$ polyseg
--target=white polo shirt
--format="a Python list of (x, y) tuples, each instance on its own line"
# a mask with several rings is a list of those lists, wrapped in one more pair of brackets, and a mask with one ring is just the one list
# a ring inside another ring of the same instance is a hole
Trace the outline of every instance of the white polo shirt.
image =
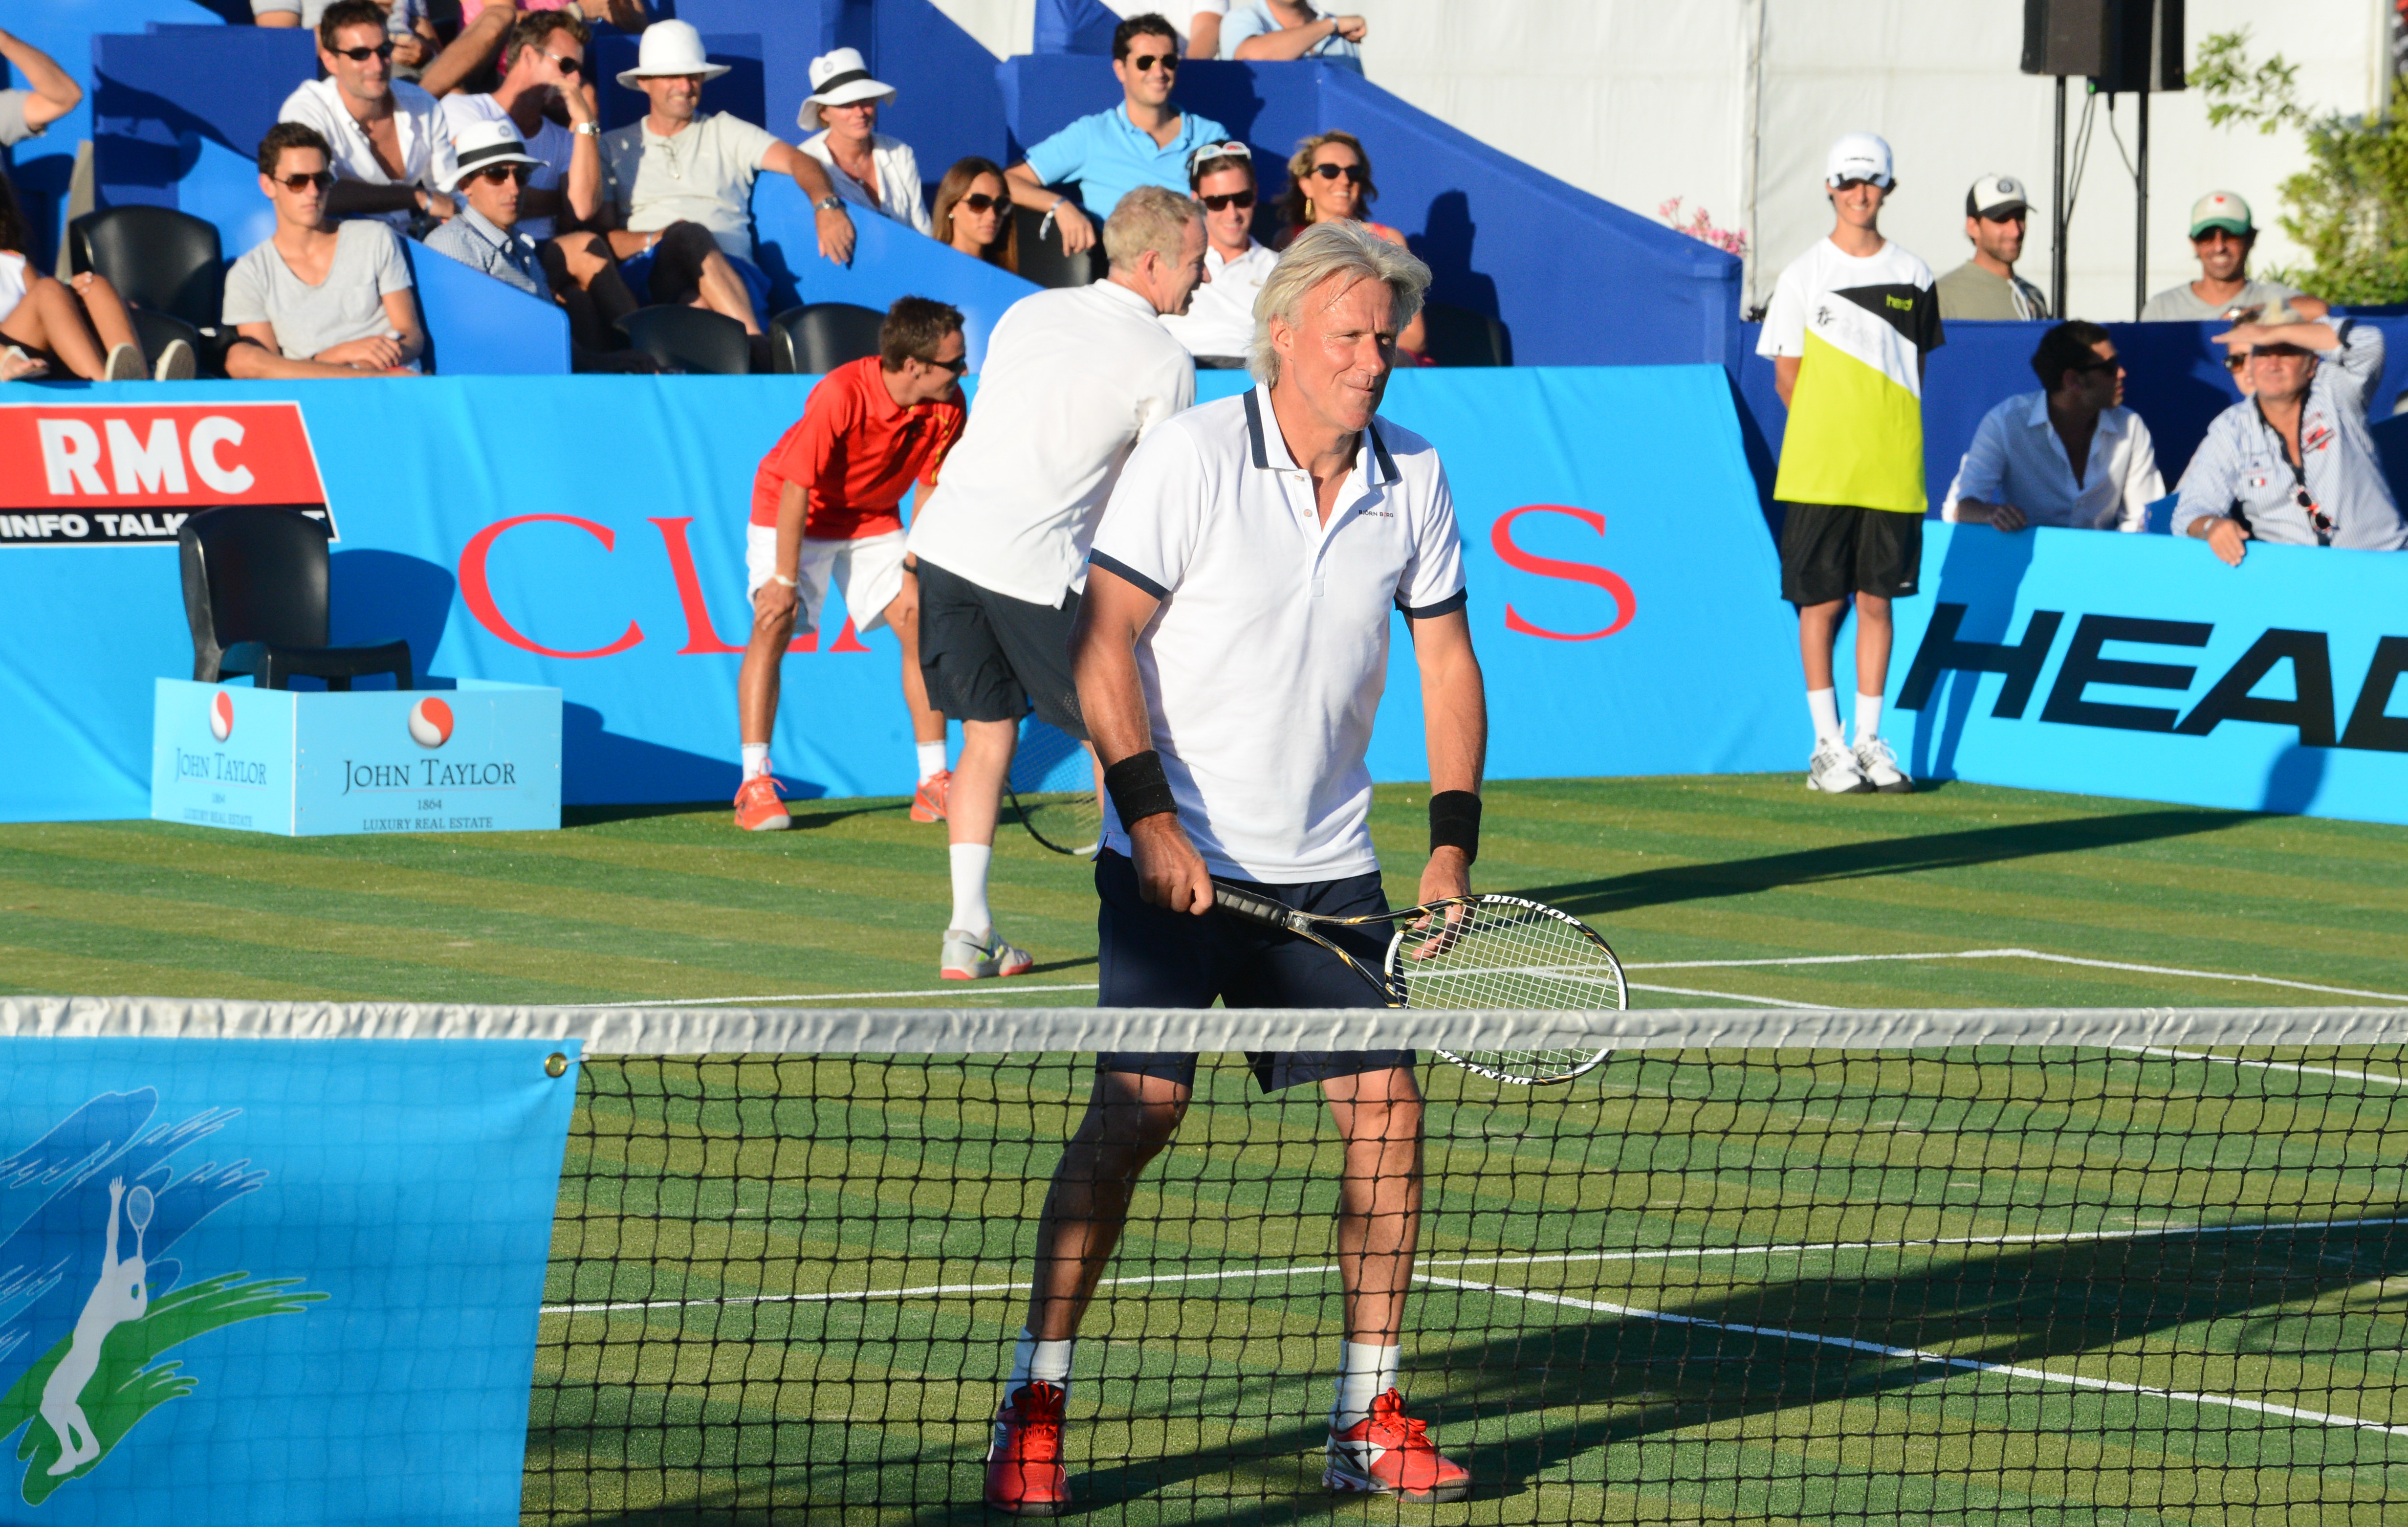
[[(1331, 880), (1378, 870), (1368, 823), (1373, 788), (1365, 760), (1387, 672), (1391, 611), (1426, 619), (1461, 608), (1466, 597), (1461, 546), (1449, 487), (1435, 449), (1424, 439), (1375, 416), (1326, 526), (1319, 521), (1311, 477), (1294, 463), (1273, 415), (1268, 388), (1191, 409), (1156, 430), (1130, 458), (1094, 540), (1092, 562), (1162, 599), (1136, 654), (1152, 727), (1186, 832), (1213, 872), (1274, 885)], [(1108, 801), (1106, 844), (1126, 855), (1130, 843)]]
[(911, 552), (983, 588), (1031, 603), (1059, 608), (1071, 589), (1083, 587), (1085, 559), (1096, 522), (1133, 447), (1153, 429), (1194, 402), (1195, 374), (1189, 353), (1165, 330), (1148, 299), (1109, 280), (1084, 286), (1038, 292), (1010, 306), (992, 331), (967, 427), (948, 456), (939, 486), (914, 512), (909, 544)]
[(1251, 239), (1247, 252), (1235, 260), (1226, 259), (1218, 249), (1208, 249), (1206, 256), (1207, 282), (1196, 288), (1186, 315), (1165, 315), (1160, 323), (1190, 353), (1197, 356), (1243, 359), (1248, 355), (1254, 333), (1254, 301), (1278, 259), (1277, 252)]
[[(416, 85), (397, 79), (391, 82), (398, 146), (403, 159), (403, 173), (398, 180), (386, 174), (376, 156), (366, 131), (345, 106), (337, 84), (331, 79), (306, 81), (284, 100), (277, 120), (312, 126), (327, 140), (333, 151), (333, 169), (337, 177), (380, 186), (408, 185), (449, 195), (459, 177), (450, 132), (437, 99)], [(404, 209), (361, 216), (382, 222), (407, 236), (413, 212)]]

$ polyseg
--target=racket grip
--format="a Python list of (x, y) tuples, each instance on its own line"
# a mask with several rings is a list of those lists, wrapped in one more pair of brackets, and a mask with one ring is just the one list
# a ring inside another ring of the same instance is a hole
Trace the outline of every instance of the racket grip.
[(1282, 903), (1257, 895), (1215, 878), (1213, 882), (1214, 907), (1249, 921), (1294, 930), (1302, 928), (1307, 918)]

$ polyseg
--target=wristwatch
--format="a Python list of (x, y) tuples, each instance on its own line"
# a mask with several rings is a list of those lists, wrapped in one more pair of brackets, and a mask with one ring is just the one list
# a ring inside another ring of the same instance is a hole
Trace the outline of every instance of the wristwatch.
[(819, 199), (814, 205), (818, 210), (828, 211), (839, 211), (843, 209), (844, 202), (835, 194), (830, 194)]
[(571, 130), (574, 135), (595, 137), (598, 137), (603, 133), (597, 121), (573, 124)]

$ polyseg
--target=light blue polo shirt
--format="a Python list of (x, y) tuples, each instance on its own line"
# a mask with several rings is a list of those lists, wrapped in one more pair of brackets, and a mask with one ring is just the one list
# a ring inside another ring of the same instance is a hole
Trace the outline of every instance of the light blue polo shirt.
[(1191, 111), (1182, 111), (1179, 133), (1166, 148), (1129, 121), (1125, 102), (1108, 110), (1081, 118), (1028, 150), (1025, 162), (1044, 184), (1076, 183), (1081, 204), (1099, 220), (1108, 216), (1125, 194), (1141, 184), (1156, 184), (1184, 194), (1188, 190), (1185, 160), (1197, 145), (1228, 140), (1229, 133), (1219, 123)]

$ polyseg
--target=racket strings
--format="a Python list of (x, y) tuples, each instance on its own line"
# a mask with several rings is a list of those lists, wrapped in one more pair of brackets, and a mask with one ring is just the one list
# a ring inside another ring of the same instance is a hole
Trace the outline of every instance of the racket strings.
[[(1479, 902), (1448, 929), (1410, 930), (1396, 944), (1391, 964), (1411, 1009), (1511, 1011), (1619, 1010), (1627, 1005), (1623, 973), (1610, 950), (1577, 924), (1541, 910), (1513, 903)], [(1536, 1076), (1558, 1074), (1577, 1066), (1595, 1053), (1584, 1049), (1491, 1049), (1461, 1053), (1496, 1070)]]

